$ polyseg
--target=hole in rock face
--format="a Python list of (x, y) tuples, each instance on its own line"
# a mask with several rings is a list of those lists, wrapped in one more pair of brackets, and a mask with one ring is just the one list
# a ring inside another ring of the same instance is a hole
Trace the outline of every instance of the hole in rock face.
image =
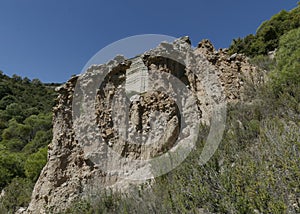
[[(120, 65), (113, 69), (105, 78), (99, 88), (95, 105), (96, 111), (97, 124), (100, 130), (100, 134), (106, 144), (116, 152), (124, 157), (132, 159), (146, 159), (161, 155), (166, 152), (174, 146), (179, 137), (181, 128), (181, 117), (179, 108), (171, 95), (162, 88), (158, 87), (154, 91), (146, 90), (148, 82), (141, 84), (137, 83), (143, 86), (144, 91), (132, 90), (128, 90), (128, 79), (136, 85), (136, 78), (141, 78), (138, 74), (140, 71), (145, 77), (149, 71), (154, 72), (160, 77), (161, 71), (170, 74), (184, 83), (185, 87), (191, 85), (187, 75), (185, 66), (170, 59), (159, 57), (149, 57), (141, 61), (132, 63), (130, 68)], [(169, 90), (176, 90), (176, 86), (171, 86)], [(135, 89), (135, 86), (129, 85), (130, 89)]]
[(178, 107), (172, 98), (163, 92), (157, 91), (152, 92), (148, 92), (141, 95), (133, 101), (130, 105), (128, 125), (129, 129), (128, 136), (128, 150), (123, 154), (128, 155), (133, 152), (142, 152), (141, 157), (155, 157), (167, 151), (174, 146), (179, 135), (181, 116)]
[(148, 68), (150, 70), (154, 70), (158, 72), (164, 72), (169, 73), (184, 83), (185, 85), (190, 87), (191, 82), (190, 82), (188, 77), (187, 74), (185, 65), (172, 59), (161, 56), (145, 56), (143, 60), (144, 60), (145, 64)]

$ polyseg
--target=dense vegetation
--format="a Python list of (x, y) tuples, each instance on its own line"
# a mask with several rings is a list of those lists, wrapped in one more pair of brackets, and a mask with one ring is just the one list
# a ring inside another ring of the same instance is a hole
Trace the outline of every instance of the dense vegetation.
[(266, 55), (270, 51), (274, 51), (279, 45), (279, 41), (281, 36), (286, 33), (293, 29), (300, 28), (300, 5), (294, 9), (288, 12), (284, 10), (277, 14), (273, 16), (270, 20), (263, 22), (257, 30), (255, 35), (251, 34), (243, 38), (234, 39), (230, 48), (230, 52), (233, 53), (237, 52), (246, 54), (248, 56), (253, 57), (259, 55)]
[(37, 79), (30, 80), (27, 78), (22, 78), (16, 75), (9, 77), (0, 72), (0, 191), (5, 194), (0, 199), (0, 211), (7, 210), (13, 211), (20, 206), (26, 206), (29, 202), (33, 186), (38, 177), (41, 170), (46, 163), (47, 155), (47, 146), (50, 142), (52, 138), (52, 115), (51, 110), (54, 103), (55, 94), (52, 85), (45, 86)]
[[(300, 213), (300, 75), (300, 6), (289, 12), (283, 11), (262, 24), (258, 29), (256, 34), (234, 40), (230, 48), (231, 53), (239, 52), (249, 56), (251, 61), (263, 70), (267, 70), (268, 80), (264, 85), (256, 86), (249, 84), (247, 90), (249, 99), (244, 102), (228, 105), (227, 124), (223, 139), (218, 150), (211, 160), (204, 166), (199, 165), (199, 157), (206, 139), (208, 127), (203, 126), (199, 131), (199, 137), (196, 148), (182, 165), (171, 172), (158, 178), (151, 189), (144, 186), (134, 189), (125, 196), (119, 193), (101, 192), (83, 201), (77, 201), (66, 213), (197, 213), (201, 211), (219, 213)], [(0, 187), (5, 193), (0, 200), (0, 212), (12, 212), (21, 206), (26, 206), (29, 201), (33, 185), (46, 161), (47, 145), (51, 140), (51, 109), (53, 105), (55, 94), (52, 87), (44, 85), (40, 81), (14, 76), (10, 78), (0, 73)], [(274, 60), (267, 56), (268, 52), (277, 49)]]
[[(256, 35), (250, 35), (245, 38), (233, 41), (230, 51), (244, 53), (251, 57), (251, 61), (263, 70), (268, 71), (268, 82), (258, 87), (250, 84), (247, 89), (249, 100), (228, 106), (228, 114), (226, 130), (221, 144), (213, 158), (204, 166), (199, 165), (199, 159), (207, 134), (208, 128), (203, 126), (199, 132), (199, 140), (197, 146), (184, 163), (171, 172), (156, 179), (154, 186), (150, 189), (141, 187), (124, 196), (120, 193), (102, 192), (87, 199), (74, 204), (66, 213), (199, 213), (203, 212), (224, 213), (300, 213), (300, 58), (300, 6), (289, 12), (283, 11), (262, 24), (259, 28)], [(277, 48), (274, 60), (267, 56), (268, 52)]]

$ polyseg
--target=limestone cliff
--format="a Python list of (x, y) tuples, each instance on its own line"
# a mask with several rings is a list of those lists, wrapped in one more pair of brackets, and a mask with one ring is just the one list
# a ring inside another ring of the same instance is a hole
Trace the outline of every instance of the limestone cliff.
[[(183, 156), (187, 155), (192, 146), (191, 142), (197, 134), (197, 124), (201, 123), (210, 124), (214, 106), (223, 103), (243, 100), (244, 86), (246, 81), (256, 83), (263, 81), (255, 67), (251, 66), (243, 55), (237, 54), (228, 57), (226, 49), (216, 51), (208, 40), (204, 40), (198, 44), (197, 48), (193, 49), (187, 36), (170, 43), (162, 43), (158, 47), (132, 59), (126, 59), (120, 56), (103, 65), (92, 65), (83, 75), (72, 77), (66, 84), (56, 89), (59, 93), (53, 113), (53, 139), (49, 147), (47, 164), (42, 171), (33, 191), (31, 203), (25, 213), (35, 213), (56, 212), (64, 210), (76, 199), (84, 197), (97, 189), (106, 188), (120, 189), (124, 191), (129, 190), (131, 185), (153, 180), (157, 176), (177, 166), (183, 160), (178, 156), (178, 162), (173, 158), (178, 149), (183, 152)], [(168, 162), (168, 158), (173, 160)], [(159, 165), (163, 162), (164, 166)]]

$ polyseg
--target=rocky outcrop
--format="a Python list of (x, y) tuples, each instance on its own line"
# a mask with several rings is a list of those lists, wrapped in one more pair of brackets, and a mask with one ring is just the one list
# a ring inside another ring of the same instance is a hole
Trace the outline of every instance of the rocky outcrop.
[(32, 195), (32, 199), (26, 213), (35, 213), (56, 212), (66, 209), (74, 200), (86, 196), (92, 192), (107, 187), (126, 191), (130, 189), (130, 185), (134, 185), (154, 179), (158, 175), (165, 173), (180, 164), (193, 147), (193, 141), (197, 136), (199, 123), (210, 124), (214, 106), (243, 99), (244, 84), (246, 80), (256, 82), (263, 81), (254, 67), (250, 65), (245, 57), (239, 54), (228, 56), (226, 50), (216, 51), (208, 40), (201, 41), (197, 48), (193, 49), (187, 36), (172, 43), (162, 43), (156, 48), (145, 53), (133, 59), (126, 59), (120, 56), (103, 65), (93, 65), (82, 76), (74, 76), (66, 84), (56, 89), (59, 93), (53, 113), (53, 142), (49, 145), (48, 160), (36, 184)]
[(214, 65), (219, 72), (217, 74), (221, 83), (224, 88), (224, 93), (225, 91), (227, 101), (236, 101), (244, 99), (243, 94), (244, 94), (245, 84), (250, 83), (259, 85), (264, 82), (264, 74), (258, 71), (258, 69), (249, 63), (248, 59), (245, 55), (236, 53), (232, 55), (228, 55), (228, 49), (221, 49), (216, 51), (212, 44), (207, 40), (203, 40), (198, 44), (198, 48), (194, 52), (203, 54), (212, 65)]

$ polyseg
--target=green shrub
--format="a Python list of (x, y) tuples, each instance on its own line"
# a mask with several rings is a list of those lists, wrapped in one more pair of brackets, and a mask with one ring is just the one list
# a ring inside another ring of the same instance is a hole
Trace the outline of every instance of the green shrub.
[(33, 189), (33, 184), (30, 180), (16, 177), (11, 182), (8, 186), (4, 188), (4, 195), (0, 200), (0, 211), (5, 211), (5, 213), (14, 213), (21, 207), (27, 207), (30, 201), (31, 195), (31, 193)]
[(284, 10), (279, 13), (275, 15), (269, 20), (264, 22), (259, 26), (257, 30), (256, 35), (251, 34), (243, 38), (234, 39), (229, 49), (229, 53), (243, 53), (250, 57), (254, 57), (258, 55), (267, 55), (268, 52), (275, 50), (277, 47), (278, 49), (280, 37), (289, 31), (300, 27), (300, 6), (299, 6), (288, 12)]
[(18, 153), (12, 153), (5, 150), (0, 150), (0, 189), (2, 189), (9, 183), (10, 183), (13, 178), (19, 176), (19, 177), (23, 177), (24, 175), (23, 165), (25, 157), (22, 154)]
[(276, 93), (286, 92), (300, 100), (299, 90), (300, 74), (300, 28), (292, 30), (280, 38), (279, 48), (276, 54), (275, 61), (276, 59), (276, 67), (272, 74), (272, 81), (273, 87)]
[(26, 177), (30, 179), (34, 182), (37, 180), (41, 171), (45, 165), (47, 161), (47, 147), (43, 147), (45, 148), (40, 148), (37, 152), (30, 155), (27, 159), (24, 166), (25, 173)]
[(261, 69), (264, 70), (269, 71), (273, 69), (275, 65), (275, 60), (271, 59), (269, 56), (263, 55), (257, 55), (250, 59), (250, 63), (257, 66)]

